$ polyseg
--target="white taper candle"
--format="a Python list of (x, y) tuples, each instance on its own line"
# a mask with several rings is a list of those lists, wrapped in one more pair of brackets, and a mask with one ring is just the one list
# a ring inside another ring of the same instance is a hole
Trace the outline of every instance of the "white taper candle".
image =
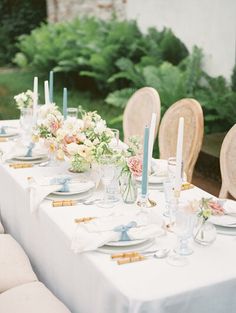
[(180, 191), (182, 183), (182, 170), (183, 152), (183, 146), (184, 128), (184, 119), (185, 118), (181, 117), (179, 119), (178, 129), (178, 133), (176, 151), (176, 164), (175, 183), (175, 189), (176, 191)]
[(50, 104), (49, 90), (49, 86), (48, 81), (44, 81), (44, 88), (45, 100), (45, 104)]

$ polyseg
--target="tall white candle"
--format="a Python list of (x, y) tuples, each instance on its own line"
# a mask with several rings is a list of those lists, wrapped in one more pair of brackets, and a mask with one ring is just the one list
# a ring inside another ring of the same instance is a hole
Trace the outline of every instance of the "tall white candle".
[(49, 89), (48, 81), (44, 81), (44, 88), (45, 100), (45, 104), (50, 104)]
[(182, 169), (183, 151), (183, 145), (184, 127), (184, 118), (182, 117), (179, 118), (178, 133), (177, 141), (176, 154), (176, 164), (175, 183), (175, 189), (176, 191), (180, 191), (182, 182)]
[(151, 121), (150, 126), (149, 136), (148, 151), (148, 170), (149, 174), (151, 170), (151, 164), (153, 151), (154, 139), (155, 135), (156, 121), (157, 117), (156, 113), (152, 113)]
[(38, 104), (38, 77), (34, 77), (33, 93), (33, 117), (35, 123), (36, 121), (37, 108)]

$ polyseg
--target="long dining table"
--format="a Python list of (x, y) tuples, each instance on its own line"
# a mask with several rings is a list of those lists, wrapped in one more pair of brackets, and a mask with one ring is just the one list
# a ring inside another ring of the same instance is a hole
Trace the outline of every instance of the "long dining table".
[[(50, 200), (44, 199), (35, 212), (31, 212), (28, 177), (40, 177), (68, 173), (68, 163), (63, 163), (54, 167), (41, 167), (36, 165), (31, 168), (14, 169), (3, 161), (0, 165), (0, 216), (6, 232), (11, 234), (22, 246), (29, 257), (32, 265), (39, 279), (46, 284), (48, 288), (68, 306), (73, 313), (191, 313), (236, 313), (236, 237), (218, 234), (216, 240), (212, 245), (205, 247), (192, 242), (193, 254), (188, 257), (188, 263), (181, 267), (169, 265), (165, 258), (157, 259), (150, 257), (143, 261), (123, 265), (119, 265), (111, 259), (110, 255), (99, 251), (93, 251), (81, 253), (74, 253), (71, 248), (71, 244), (75, 229), (74, 219), (78, 217), (91, 216), (98, 212), (102, 214), (117, 207), (132, 211), (137, 209), (136, 204), (128, 205), (120, 202), (112, 209), (99, 208), (96, 204), (87, 205), (80, 203), (74, 206), (64, 207), (53, 207)], [(163, 232), (162, 236), (155, 238), (155, 245), (170, 249), (174, 248), (177, 240), (175, 234), (168, 232)], [(158, 203), (153, 209), (161, 215), (165, 207), (165, 200), (163, 190), (150, 189), (150, 197)], [(195, 186), (194, 188), (180, 192), (182, 201), (212, 196)], [(13, 142), (0, 142), (0, 150), (6, 151)], [(1, 120), (0, 126), (9, 123)], [(12, 121), (13, 126), (18, 122)]]

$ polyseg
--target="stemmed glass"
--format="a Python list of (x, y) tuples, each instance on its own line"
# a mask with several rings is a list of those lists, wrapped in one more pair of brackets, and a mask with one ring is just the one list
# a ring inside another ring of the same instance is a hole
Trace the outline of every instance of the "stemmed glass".
[(20, 124), (22, 131), (22, 133), (23, 141), (27, 142), (25, 141), (29, 140), (30, 142), (30, 138), (33, 125), (33, 110), (30, 108), (24, 108), (22, 109), (21, 110), (20, 120)]
[(190, 255), (194, 252), (193, 251), (189, 246), (189, 241), (192, 236), (195, 222), (195, 215), (191, 212), (187, 210), (187, 208), (186, 204), (180, 203), (179, 202), (177, 209), (175, 213), (175, 221), (173, 225), (172, 226), (172, 231), (176, 234), (177, 238), (177, 247), (174, 249), (173, 254), (170, 255), (167, 260), (169, 264), (176, 266), (182, 266), (187, 264), (188, 262), (187, 258), (184, 257)]
[(114, 206), (114, 201), (111, 199), (109, 199), (109, 187), (114, 177), (115, 173), (115, 168), (116, 170), (115, 163), (115, 158), (110, 155), (104, 154), (106, 155), (102, 155), (99, 161), (100, 165), (101, 180), (104, 186), (104, 192), (103, 199), (97, 204), (101, 207), (108, 208)]

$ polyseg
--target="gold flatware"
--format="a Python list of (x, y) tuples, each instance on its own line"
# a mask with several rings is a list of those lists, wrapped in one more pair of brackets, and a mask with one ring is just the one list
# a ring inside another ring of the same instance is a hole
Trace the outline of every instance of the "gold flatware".
[(10, 166), (9, 167), (16, 169), (25, 168), (29, 168), (33, 167), (33, 164), (29, 163), (12, 163), (8, 165)]
[(139, 256), (124, 258), (120, 258), (122, 259), (117, 260), (117, 264), (120, 265), (126, 264), (130, 263), (137, 262), (141, 261), (146, 260), (146, 257), (142, 255), (137, 255)]
[(52, 206), (55, 207), (69, 206), (73, 206), (76, 205), (77, 202), (74, 200), (55, 200), (52, 202)]
[(77, 218), (73, 221), (76, 221), (74, 222), (78, 224), (81, 223), (85, 223), (95, 219), (97, 217), (85, 217), (81, 218)]

